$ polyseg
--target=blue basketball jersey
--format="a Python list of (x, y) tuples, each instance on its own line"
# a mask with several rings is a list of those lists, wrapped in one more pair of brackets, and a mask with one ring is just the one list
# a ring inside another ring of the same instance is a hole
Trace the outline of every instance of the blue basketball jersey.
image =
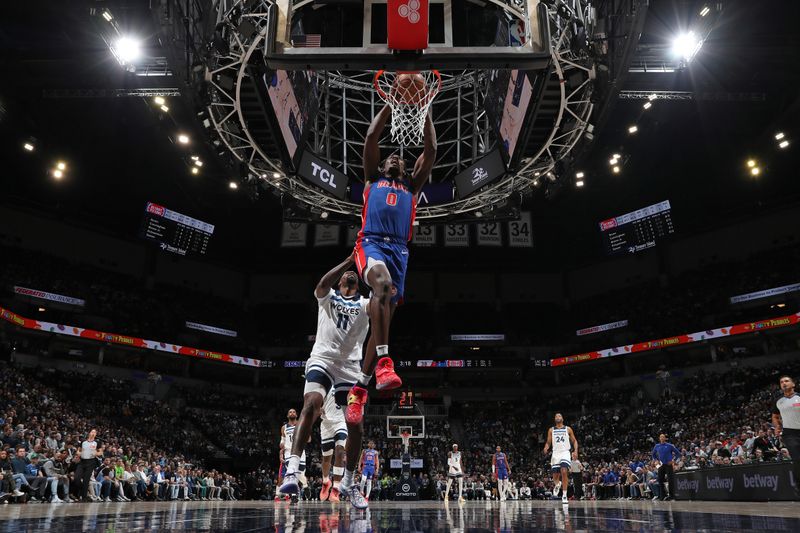
[(378, 452), (375, 450), (368, 449), (364, 451), (364, 457), (363, 461), (365, 467), (370, 467), (374, 468), (376, 465)]
[(411, 231), (416, 211), (416, 199), (407, 181), (393, 180), (384, 176), (380, 177), (365, 188), (363, 199), (362, 218), (362, 228), (358, 237), (388, 237), (404, 243), (410, 240), (412, 235)]
[(495, 465), (498, 470), (507, 470), (507, 462), (505, 454), (503, 452), (495, 453)]

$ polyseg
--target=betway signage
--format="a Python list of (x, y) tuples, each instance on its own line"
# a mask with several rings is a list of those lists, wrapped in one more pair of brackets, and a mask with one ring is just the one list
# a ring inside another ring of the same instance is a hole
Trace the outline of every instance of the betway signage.
[(49, 292), (18, 286), (14, 286), (14, 292), (19, 295), (43, 300), (47, 300), (60, 303), (77, 306), (85, 306), (85, 300), (81, 299)]
[(454, 181), (459, 199), (463, 199), (484, 186), (500, 178), (505, 172), (505, 166), (499, 151), (496, 149), (477, 161), (454, 177)]
[(741, 303), (785, 294), (792, 292), (800, 291), (800, 283), (797, 283), (789, 285), (783, 286), (745, 294), (734, 296), (730, 298), (730, 303), (733, 304)]
[[(410, 468), (415, 469), (423, 469), (423, 459), (419, 458), (411, 458), (410, 463)], [(402, 469), (402, 459), (390, 459), (390, 469)]]
[(790, 461), (781, 463), (765, 463), (680, 472), (676, 474), (676, 495), (678, 500), (711, 500), (756, 501), (794, 500), (794, 494), (792, 485), (800, 480), (794, 480)]
[(186, 321), (186, 328), (192, 329), (229, 337), (237, 337), (237, 333), (236, 331), (194, 322)]
[(596, 326), (580, 329), (576, 331), (577, 336), (587, 335), (610, 330), (625, 327), (628, 325), (628, 320), (619, 321)]
[(314, 155), (309, 150), (303, 152), (297, 171), (297, 174), (306, 180), (328, 192), (340, 199), (344, 199), (347, 193), (348, 179), (346, 175), (337, 170)]

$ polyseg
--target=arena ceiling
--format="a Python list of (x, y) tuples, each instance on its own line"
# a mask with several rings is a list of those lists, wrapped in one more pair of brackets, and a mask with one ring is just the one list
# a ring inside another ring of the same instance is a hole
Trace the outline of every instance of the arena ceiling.
[[(116, 96), (119, 90), (132, 91), (146, 80), (148, 87), (181, 88), (180, 75), (164, 76), (158, 60), (151, 65), (154, 76), (131, 76), (112, 56), (90, 9), (110, 8), (121, 28), (142, 37), (148, 56), (169, 58), (174, 43), (164, 42), (148, 2), (53, 2), (37, 0), (7, 5), (0, 27), (0, 159), (3, 163), (0, 201), (26, 206), (135, 240), (144, 204), (149, 199), (217, 225), (218, 231), (208, 258), (256, 268), (269, 268), (271, 254), (279, 242), (281, 207), (276, 197), (266, 193), (254, 202), (228, 185), (239, 171), (222, 163), (204, 138), (193, 107), (179, 97), (168, 98), (169, 112), (160, 112), (150, 98)], [(800, 109), (797, 69), (791, 69), (800, 50), (800, 36), (793, 22), (800, 14), (799, 2), (729, 1), (701, 49), (688, 68), (674, 72), (630, 72), (617, 90), (691, 92), (694, 98), (686, 100), (656, 100), (645, 112), (642, 100), (616, 98), (593, 142), (575, 164), (586, 173), (586, 186), (578, 190), (568, 179), (560, 189), (539, 190), (524, 203), (533, 212), (535, 245), (532, 251), (504, 250), (499, 254), (522, 260), (526, 267), (547, 269), (599, 259), (602, 255), (596, 221), (670, 198), (678, 236), (743, 218), (777, 205), (798, 201), (797, 175)], [(633, 63), (647, 58), (688, 26), (704, 2), (652, 1)], [(415, 256), (424, 262), (463, 263), (468, 259), (491, 266), (498, 256), (453, 250), (444, 259), (441, 253), (424, 250)], [(326, 258), (342, 251), (291, 251), (288, 262), (304, 263), (311, 256)], [(48, 172), (58, 158), (69, 162), (67, 176), (57, 183)], [(765, 170), (756, 180), (749, 176), (743, 162), (750, 156), (758, 158)], [(795, 142), (786, 150), (778, 150), (772, 136), (782, 130)], [(619, 174), (610, 172), (608, 158), (620, 152), (624, 163)], [(192, 176), (190, 154), (203, 159), (202, 173)], [(187, 148), (176, 142), (178, 131), (190, 134), (193, 143)], [(28, 137), (36, 138), (36, 150), (29, 154), (20, 148)], [(634, 136), (627, 131), (633, 123), (639, 128)]]

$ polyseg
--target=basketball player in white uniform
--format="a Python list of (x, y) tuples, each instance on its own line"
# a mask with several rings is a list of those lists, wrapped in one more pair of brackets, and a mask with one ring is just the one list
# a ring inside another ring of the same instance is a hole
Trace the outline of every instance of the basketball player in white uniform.
[[(281, 437), (280, 448), (281, 465), (279, 471), (279, 484), (285, 476), (289, 457), (292, 449), (295, 429), (297, 422), (297, 414), (296, 410), (292, 408), (287, 413), (287, 422), (281, 426), (280, 433)], [(306, 465), (306, 459), (305, 452), (302, 452), (298, 466), (298, 481), (304, 485), (306, 482), (304, 473)], [(285, 492), (281, 492), (279, 488), (276, 492), (275, 499), (277, 500), (284, 496), (290, 496), (290, 494)]]
[[(328, 393), (324, 402), (320, 426), (322, 457), (322, 472), (323, 482), (320, 497), (321, 501), (339, 501), (339, 484), (344, 472), (345, 445), (348, 433), (343, 410), (336, 402), (334, 394)], [(330, 470), (333, 462), (333, 474), (331, 482)]]
[(562, 503), (568, 503), (567, 493), (570, 468), (572, 459), (577, 459), (578, 455), (578, 443), (571, 428), (564, 425), (562, 413), (556, 413), (554, 419), (555, 425), (549, 429), (547, 441), (542, 452), (546, 455), (552, 447), (551, 469), (555, 483), (554, 495), (555, 497), (561, 488), (562, 493)]
[[(314, 425), (321, 412), (324, 399), (329, 393), (333, 394), (338, 405), (346, 406), (348, 390), (361, 378), (362, 347), (369, 327), (368, 307), (369, 299), (361, 297), (358, 291), (358, 278), (356, 273), (348, 270), (353, 263), (352, 255), (328, 272), (317, 284), (314, 293), (318, 303), (318, 323), (315, 343), (305, 367), (304, 403), (295, 431), (291, 452), (288, 459), (286, 475), (279, 490), (283, 493), (296, 494), (299, 490), (297, 475), (301, 457)], [(362, 509), (367, 507), (367, 502), (353, 482), (353, 475), (361, 448), (363, 424), (347, 424), (348, 433), (346, 443), (347, 467), (340, 483), (340, 490), (347, 493), (354, 507)]]
[(459, 452), (457, 444), (453, 444), (451, 452), (448, 452), (448, 477), (445, 494), (445, 502), (449, 502), (449, 492), (454, 479), (458, 479), (459, 487), (459, 502), (464, 502), (463, 493), (463, 465), (460, 450)]

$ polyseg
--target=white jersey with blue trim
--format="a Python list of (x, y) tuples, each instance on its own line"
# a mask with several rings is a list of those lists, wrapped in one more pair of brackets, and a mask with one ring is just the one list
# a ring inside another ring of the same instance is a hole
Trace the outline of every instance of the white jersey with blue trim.
[[(291, 425), (287, 423), (283, 425), (284, 441), (284, 460), (288, 460), (291, 455), (291, 452), (293, 444), (294, 432), (297, 425)], [(306, 455), (304, 450), (301, 456), (301, 464), (304, 465), (306, 461)]]
[(569, 436), (569, 429), (567, 425), (560, 428), (552, 427), (552, 449), (553, 453), (564, 452), (569, 452), (571, 449), (571, 444)]
[(319, 304), (317, 334), (310, 356), (332, 359), (342, 359), (356, 361), (360, 361), (362, 357), (362, 347), (368, 331), (369, 323), (367, 308), (369, 300), (357, 294), (353, 297), (347, 298), (341, 295), (339, 291), (331, 289), (328, 294), (321, 298), (317, 298)]

